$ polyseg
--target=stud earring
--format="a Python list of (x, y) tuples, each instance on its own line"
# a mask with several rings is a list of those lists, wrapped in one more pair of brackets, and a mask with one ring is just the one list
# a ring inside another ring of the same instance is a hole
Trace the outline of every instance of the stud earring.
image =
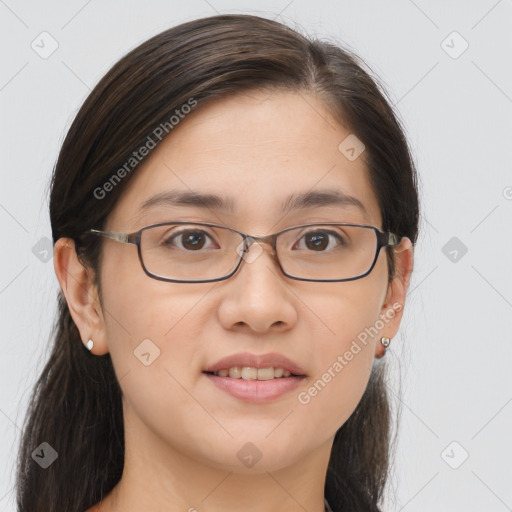
[(92, 339), (91, 340), (90, 338), (86, 344), (86, 348), (90, 351), (91, 351), (94, 345), (94, 343)]
[(391, 339), (386, 337), (382, 337), (381, 340), (382, 345), (386, 348), (390, 345), (390, 343)]

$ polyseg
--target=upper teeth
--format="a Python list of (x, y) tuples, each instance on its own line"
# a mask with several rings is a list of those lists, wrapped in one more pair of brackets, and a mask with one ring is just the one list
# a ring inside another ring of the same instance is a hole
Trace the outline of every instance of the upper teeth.
[(240, 378), (247, 380), (270, 380), (274, 378), (287, 377), (291, 376), (291, 372), (282, 368), (275, 368), (271, 367), (267, 368), (241, 367), (232, 367), (228, 369), (222, 369), (214, 373), (215, 375), (223, 377)]

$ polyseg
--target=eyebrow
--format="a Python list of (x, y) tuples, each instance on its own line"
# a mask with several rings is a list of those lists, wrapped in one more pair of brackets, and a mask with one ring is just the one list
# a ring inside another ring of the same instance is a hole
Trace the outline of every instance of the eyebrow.
[[(146, 200), (140, 207), (138, 213), (141, 214), (149, 210), (158, 206), (185, 206), (216, 210), (222, 211), (233, 214), (236, 212), (236, 201), (230, 197), (224, 197), (213, 194), (204, 194), (199, 192), (171, 190), (159, 193)], [(294, 210), (326, 206), (354, 206), (361, 210), (365, 215), (369, 214), (360, 200), (355, 197), (346, 194), (338, 190), (321, 190), (319, 191), (311, 191), (300, 194), (291, 194), (282, 202), (280, 212), (284, 214)]]

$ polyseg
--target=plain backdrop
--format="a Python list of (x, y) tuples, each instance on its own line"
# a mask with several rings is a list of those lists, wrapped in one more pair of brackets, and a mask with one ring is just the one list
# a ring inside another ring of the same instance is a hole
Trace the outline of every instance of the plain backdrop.
[(168, 1), (28, 1), (0, 0), (0, 81), (1, 157), (0, 216), (1, 240), (0, 305), (2, 330), (0, 368), (0, 511), (15, 511), (13, 486), (15, 457), (29, 392), (46, 359), (49, 333), (54, 317), (58, 284), (53, 269), (47, 196), (48, 182), (61, 144), (74, 115), (94, 85), (121, 56), (151, 36), (167, 28), (198, 17), (231, 12), (258, 14), (304, 28), (309, 34), (339, 42), (359, 54), (382, 80), (407, 130), (421, 182), (422, 229), (415, 253), (415, 268), (402, 325), (387, 354), (392, 369), (389, 388), (393, 397), (402, 376), (402, 419), (399, 430), (399, 442), (385, 510), (410, 512), (429, 511), (499, 512), (512, 509), (512, 370), (512, 226), (512, 0), (452, 1), (401, 0), (391, 1), (300, 0), (248, 1), (208, 0)]

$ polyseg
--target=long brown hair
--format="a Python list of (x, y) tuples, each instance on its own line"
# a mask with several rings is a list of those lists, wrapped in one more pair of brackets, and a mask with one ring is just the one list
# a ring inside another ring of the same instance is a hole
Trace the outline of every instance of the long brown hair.
[[(50, 200), (50, 212), (53, 242), (64, 236), (74, 240), (81, 263), (93, 269), (98, 287), (102, 279), (99, 273), (100, 240), (82, 235), (88, 228), (102, 229), (108, 216), (137, 169), (125, 169), (135, 150), (148, 143), (148, 137), (193, 97), (199, 110), (202, 104), (247, 89), (272, 89), (316, 94), (336, 118), (364, 143), (366, 160), (383, 219), (381, 228), (409, 238), (414, 245), (417, 239), (419, 210), (416, 174), (404, 131), (381, 85), (356, 55), (341, 46), (310, 38), (278, 22), (256, 16), (226, 14), (194, 20), (162, 32), (132, 50), (108, 71), (85, 101), (66, 135), (52, 176)], [(57, 316), (51, 338), (51, 355), (36, 383), (24, 423), (17, 468), (17, 503), (19, 512), (82, 512), (105, 497), (120, 480), (124, 463), (124, 430), (120, 387), (116, 379), (110, 355), (94, 356), (84, 348), (79, 332), (70, 315), (64, 295), (59, 291)], [(336, 434), (327, 473), (325, 495), (334, 511), (378, 511), (390, 467), (391, 441), (391, 409), (386, 390), (385, 363), (375, 365), (364, 394), (355, 411)], [(58, 459), (45, 470), (34, 461), (31, 453), (44, 441), (58, 453)], [(394, 275), (393, 255), (387, 248), (390, 280)], [(112, 185), (113, 173), (125, 166), (121, 178)], [(109, 190), (100, 199), (98, 190)]]

